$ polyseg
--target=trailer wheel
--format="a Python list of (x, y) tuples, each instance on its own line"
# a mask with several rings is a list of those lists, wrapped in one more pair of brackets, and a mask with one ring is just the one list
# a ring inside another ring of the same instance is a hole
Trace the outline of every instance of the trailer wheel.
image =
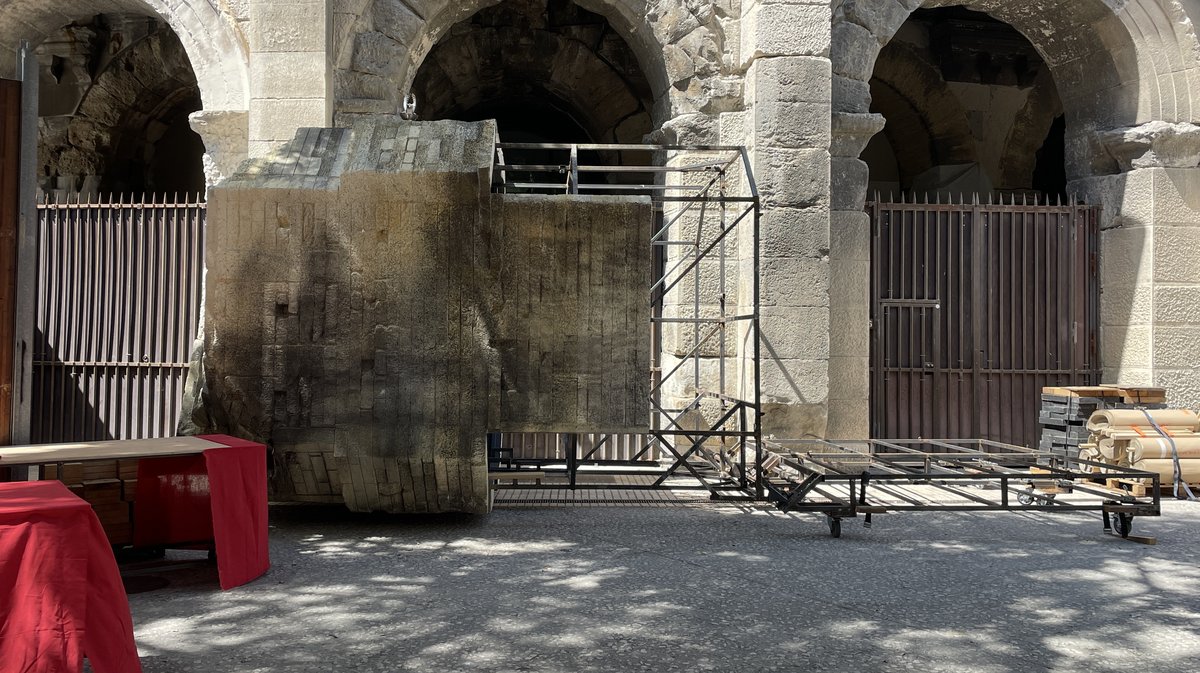
[(1113, 526), (1117, 533), (1123, 538), (1127, 538), (1131, 532), (1133, 515), (1126, 513), (1113, 513), (1112, 518)]
[(840, 538), (841, 534), (841, 518), (830, 516), (828, 522), (830, 533), (833, 538)]
[(1026, 506), (1031, 505), (1034, 501), (1034, 497), (1032, 493), (1027, 493), (1023, 492), (1018, 495), (1018, 501), (1021, 505)]

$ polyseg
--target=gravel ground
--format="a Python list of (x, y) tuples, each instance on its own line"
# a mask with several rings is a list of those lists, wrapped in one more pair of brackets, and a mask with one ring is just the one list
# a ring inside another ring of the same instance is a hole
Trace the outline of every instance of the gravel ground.
[(130, 596), (145, 673), (376, 671), (972, 671), (1028, 673), (1034, 671), (1194, 671), (1200, 659), (1200, 504), (1165, 502), (1162, 519), (1136, 519), (1133, 533), (1158, 536), (1159, 545), (1147, 546), (1103, 535), (1098, 515), (952, 514), (877, 515), (872, 530), (847, 520), (842, 539), (831, 539), (819, 517), (709, 503), (665, 508), (596, 508), (499, 511), (487, 517), (404, 518), (356, 515), (332, 508), (280, 507), (272, 509), (272, 571), (250, 586), (219, 592), (213, 568), (171, 571), (169, 587)]

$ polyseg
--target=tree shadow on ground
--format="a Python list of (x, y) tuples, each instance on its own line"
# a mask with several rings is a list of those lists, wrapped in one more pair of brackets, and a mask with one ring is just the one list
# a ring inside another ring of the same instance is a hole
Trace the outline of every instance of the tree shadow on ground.
[(1159, 546), (1139, 545), (1101, 534), (1099, 515), (935, 514), (877, 516), (871, 531), (848, 525), (841, 539), (830, 539), (819, 519), (754, 508), (708, 505), (667, 508), (600, 508), (500, 511), (488, 517), (393, 517), (352, 514), (338, 508), (276, 508), (272, 510), (272, 571), (240, 590), (219, 592), (212, 569), (179, 572), (168, 589), (130, 596), (145, 672), (230, 671), (729, 671), (1011, 671), (1052, 670), (1127, 671), (1153, 661), (1154, 671), (1191, 670), (1200, 654), (1200, 569), (1191, 560), (1200, 527), (1200, 506), (1167, 503), (1167, 517), (1138, 521), (1141, 532), (1160, 536)]

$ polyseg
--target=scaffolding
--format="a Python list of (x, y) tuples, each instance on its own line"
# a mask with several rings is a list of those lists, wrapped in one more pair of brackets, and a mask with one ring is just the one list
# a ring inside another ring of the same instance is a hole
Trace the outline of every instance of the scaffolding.
[[(489, 467), (517, 480), (524, 471), (553, 475), (557, 483), (514, 483), (513, 488), (625, 489), (699, 489), (716, 498), (762, 498), (763, 488), (751, 475), (761, 473), (760, 397), (759, 278), (759, 199), (746, 148), (731, 146), (658, 146), (615, 144), (498, 143), (493, 174), (493, 192), (647, 198), (653, 205), (657, 220), (650, 241), (655, 269), (649, 293), (651, 354), (650, 420), (642, 445), (632, 456), (610, 457), (603, 453), (612, 435), (562, 433), (554, 456), (525, 456), (510, 433), (489, 440)], [(672, 349), (664, 354), (664, 334), (671, 334)], [(730, 287), (731, 271), (744, 287)]]

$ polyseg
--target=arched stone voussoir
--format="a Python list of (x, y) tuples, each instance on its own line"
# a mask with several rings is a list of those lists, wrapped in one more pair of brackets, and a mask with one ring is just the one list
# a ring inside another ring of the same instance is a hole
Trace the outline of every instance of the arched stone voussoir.
[[(1179, 0), (1049, 0), (1035, 4), (1020, 0), (926, 0), (846, 0), (834, 15), (832, 54), (836, 74), (865, 82), (870, 76), (879, 49), (870, 44), (886, 45), (917, 7), (960, 6), (987, 14), (1014, 27), (1028, 38), (1052, 69), (1063, 100), (1094, 100), (1096, 92), (1106, 91), (1112, 95), (1131, 96), (1130, 100), (1117, 102), (1121, 110), (1135, 110), (1117, 124), (1136, 124), (1153, 118), (1186, 121), (1192, 117), (1193, 88), (1200, 70), (1200, 47), (1191, 21)], [(862, 101), (835, 101), (835, 108), (849, 110), (863, 107)], [(1086, 121), (1087, 110), (1076, 116)]]
[[(349, 105), (386, 95), (377, 107), (393, 109), (412, 87), (418, 71), (435, 45), (459, 24), (486, 8), (500, 4), (501, 0), (367, 0), (353, 27), (340, 36), (335, 51), (339, 56), (338, 88), (336, 94), (338, 111), (348, 112)], [(652, 89), (656, 110), (669, 106), (671, 114), (679, 113), (675, 105), (660, 106), (659, 102), (671, 100), (672, 78), (668, 73), (668, 47), (678, 41), (685, 50), (694, 30), (706, 30), (706, 13), (694, 12), (680, 3), (651, 0), (575, 0), (580, 8), (603, 16), (632, 50)], [(395, 59), (375, 67), (374, 60), (357, 52), (363, 46), (377, 48), (385, 41), (390, 43), (384, 50), (396, 55)], [(677, 29), (681, 26), (691, 26), (689, 30), (677, 34), (668, 28)], [(367, 32), (378, 33), (365, 41), (361, 36)], [(709, 42), (724, 45), (723, 39), (715, 38)], [(682, 19), (676, 16), (680, 11), (688, 15)]]
[(204, 107), (213, 110), (247, 110), (249, 97), (248, 60), (246, 41), (233, 17), (207, 0), (10, 0), (0, 4), (0, 74), (11, 77), (15, 71), (16, 49), (22, 39), (35, 46), (70, 23), (100, 14), (131, 14), (157, 17), (166, 22), (177, 35), (186, 52), (199, 86)]

